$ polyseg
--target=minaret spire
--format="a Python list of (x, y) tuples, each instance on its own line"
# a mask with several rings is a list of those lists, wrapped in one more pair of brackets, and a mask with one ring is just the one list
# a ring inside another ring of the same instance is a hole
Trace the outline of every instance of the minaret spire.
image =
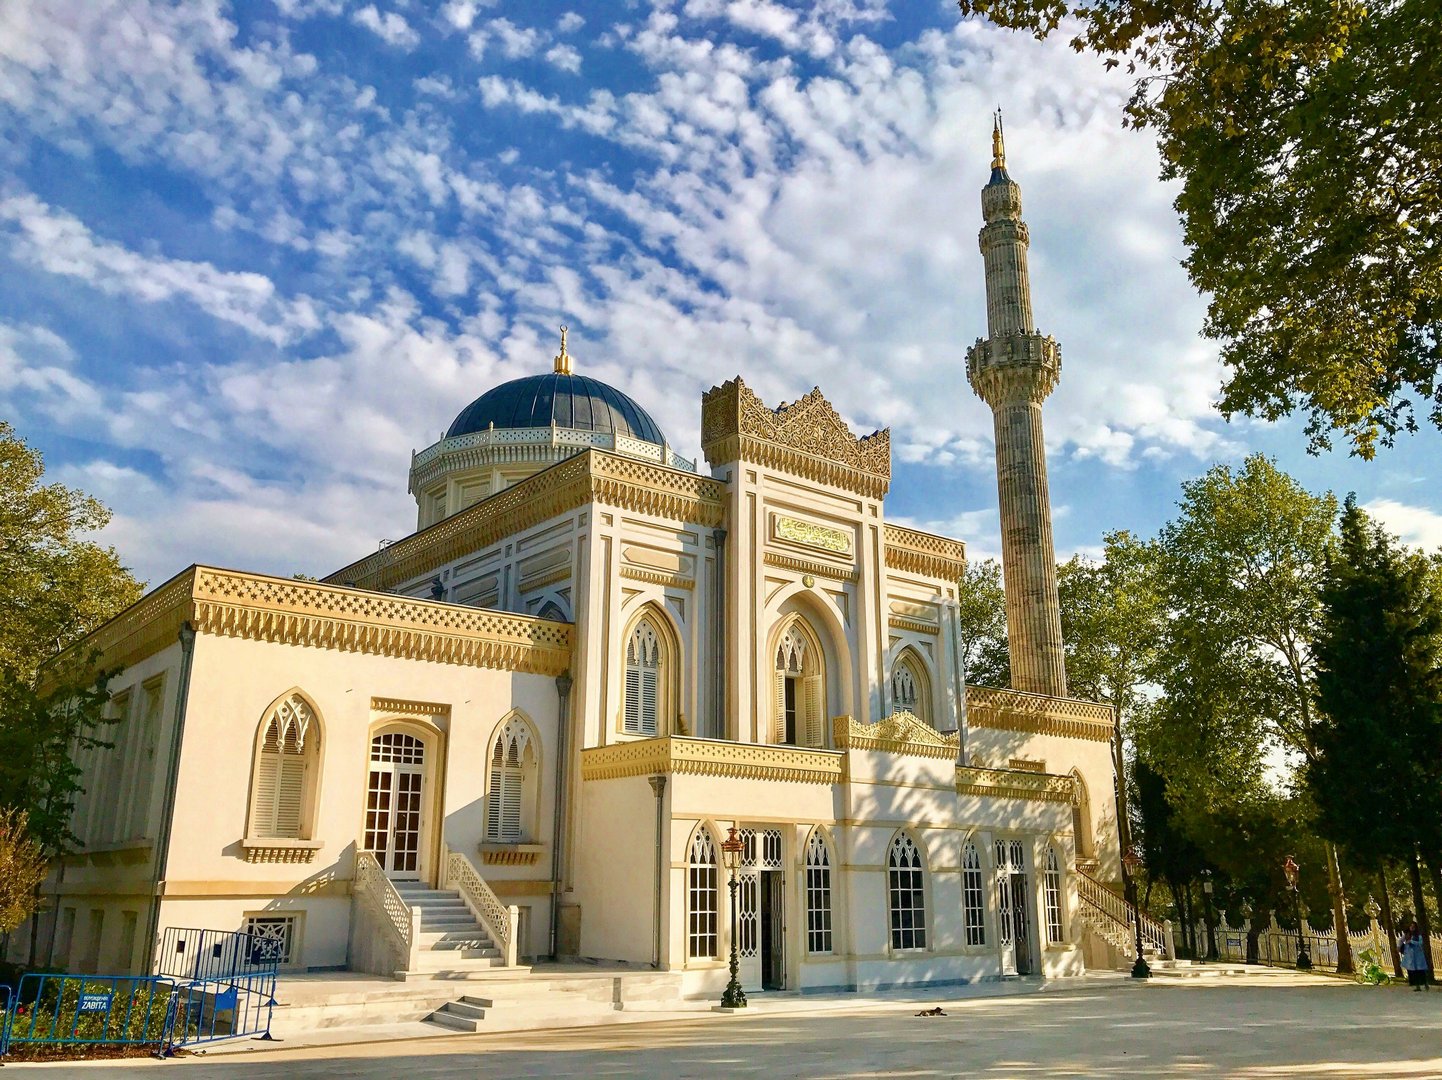
[(1054, 388), (1060, 376), (1060, 349), (1053, 338), (1037, 333), (1033, 320), (1027, 253), (1030, 233), (1021, 218), (1020, 187), (1007, 175), (1000, 109), (993, 122), (993, 156), (990, 180), (982, 190), (983, 226), (978, 239), (985, 266), (988, 336), (978, 340), (967, 352), (967, 377), (972, 388), (993, 410), (1012, 686), (1018, 690), (1065, 697), (1066, 679), (1042, 423), (1042, 403)]
[(568, 375), (572, 374), (572, 358), (567, 351), (567, 339), (568, 327), (562, 324), (559, 328), (561, 336), (559, 353), (554, 359), (554, 373)]

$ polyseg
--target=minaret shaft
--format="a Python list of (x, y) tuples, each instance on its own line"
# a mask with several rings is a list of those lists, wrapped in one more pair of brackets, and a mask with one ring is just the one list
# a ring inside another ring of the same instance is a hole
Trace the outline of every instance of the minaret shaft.
[(1020, 188), (1007, 175), (999, 121), (994, 128), (994, 153), (991, 180), (981, 193), (985, 225), (978, 236), (986, 273), (988, 336), (967, 351), (967, 374), (973, 389), (993, 410), (1012, 687), (1018, 690), (1064, 697), (1067, 691), (1041, 408), (1060, 376), (1060, 351), (1055, 341), (1035, 331), (1027, 262), (1028, 230), (1021, 218)]

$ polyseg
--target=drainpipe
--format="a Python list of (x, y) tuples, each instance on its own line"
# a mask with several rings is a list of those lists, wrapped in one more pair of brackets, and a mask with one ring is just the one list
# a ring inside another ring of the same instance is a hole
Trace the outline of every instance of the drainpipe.
[(558, 696), (558, 714), (551, 866), (551, 896), (549, 926), (549, 957), (554, 962), (557, 958), (557, 950), (563, 838), (566, 797), (566, 769), (570, 707), (570, 694), (574, 683), (568, 670), (555, 679)]
[(725, 643), (725, 593), (726, 587), (725, 564), (725, 542), (728, 534), (725, 529), (718, 528), (711, 531), (715, 549), (716, 579), (713, 605), (715, 613), (713, 636), (714, 650), (714, 695), (714, 710), (711, 737), (721, 739), (727, 738), (725, 700), (726, 679), (725, 664), (726, 660)]
[(653, 897), (653, 954), (652, 967), (659, 969), (661, 961), (663, 856), (664, 856), (664, 794), (667, 784), (667, 777), (663, 775), (653, 775), (648, 778), (656, 799), (655, 840), (656, 855), (655, 859)]
[(182, 662), (177, 688), (176, 720), (167, 767), (165, 792), (152, 877), (151, 899), (146, 944), (146, 957), (143, 972), (153, 973), (156, 960), (160, 899), (159, 888), (167, 872), (169, 847), (171, 840), (178, 774), (187, 709), (196, 631), (188, 620), (182, 623), (178, 636), (182, 652)]
[(954, 688), (957, 700), (958, 742), (957, 764), (964, 767), (967, 763), (966, 752), (966, 745), (968, 734), (968, 717), (965, 690), (965, 677), (964, 660), (960, 648), (960, 630), (958, 605), (953, 601), (950, 606), (952, 628), (951, 637), (952, 644)]

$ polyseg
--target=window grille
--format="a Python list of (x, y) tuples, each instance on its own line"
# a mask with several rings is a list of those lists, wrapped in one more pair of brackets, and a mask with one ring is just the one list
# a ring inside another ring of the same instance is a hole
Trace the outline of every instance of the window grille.
[(897, 950), (926, 948), (926, 919), (923, 872), (920, 854), (911, 838), (903, 834), (896, 837), (891, 846), (889, 859), (888, 874), (891, 946)]
[(625, 679), (624, 730), (628, 733), (655, 736), (658, 732), (659, 685), (661, 662), (661, 640), (652, 624), (646, 619), (642, 619), (637, 624), (627, 645)]
[(314, 717), (309, 705), (296, 694), (275, 709), (266, 720), (256, 767), (251, 832), (254, 837), (302, 839), (303, 835), (308, 760), (317, 752), (315, 733), (311, 730)]
[(831, 868), (828, 849), (821, 833), (817, 830), (812, 833), (807, 846), (805, 869), (807, 920), (807, 944), (809, 953), (829, 953), (833, 951), (832, 935)]
[(1047, 847), (1044, 876), (1044, 891), (1048, 941), (1053, 944), (1060, 943), (1063, 939), (1063, 928), (1061, 908), (1061, 890), (1062, 884), (1059, 862), (1054, 848)]
[(914, 712), (917, 701), (915, 677), (904, 660), (896, 666), (893, 676), (893, 701), (898, 708)]
[(275, 962), (283, 966), (293, 963), (296, 924), (297, 918), (293, 915), (246, 916), (243, 929), (250, 937), (248, 962), (253, 964)]
[(984, 896), (983, 881), (979, 853), (975, 843), (968, 842), (964, 849), (963, 873), (964, 915), (966, 942), (968, 946), (985, 946)]
[(714, 959), (719, 955), (718, 936), (718, 911), (719, 903), (716, 847), (708, 830), (703, 828), (697, 832), (691, 847), (688, 868), (688, 956), (693, 959)]
[[(522, 720), (513, 719), (507, 722), (494, 745), (491, 759), (487, 809), (486, 839), (500, 842), (518, 842), (523, 836), (523, 805), (527, 766), (526, 757), (530, 748), (530, 732)], [(534, 755), (529, 766), (534, 769)]]

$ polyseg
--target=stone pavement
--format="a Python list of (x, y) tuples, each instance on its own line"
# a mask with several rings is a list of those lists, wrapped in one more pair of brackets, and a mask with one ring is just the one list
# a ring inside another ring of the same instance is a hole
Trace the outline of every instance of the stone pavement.
[[(747, 1077), (936, 1076), (1126, 1078), (1154, 1077), (1305, 1078), (1442, 1077), (1442, 991), (1416, 995), (1403, 988), (1368, 988), (1331, 978), (1271, 972), (1233, 979), (1134, 984), (1122, 979), (1089, 977), (1016, 994), (954, 989), (903, 1002), (892, 997), (855, 997), (819, 1002), (804, 998), (760, 999), (748, 1016), (705, 1015), (592, 1028), (274, 1049), (192, 1057), (165, 1063), (129, 1062), (29, 1067), (69, 1077), (117, 1068), (140, 1080), (175, 1072), (190, 1080), (282, 1080), (316, 1077), (429, 1079), (435, 1077)], [(915, 1011), (934, 1002), (942, 1004), (946, 1017), (916, 1017)]]

